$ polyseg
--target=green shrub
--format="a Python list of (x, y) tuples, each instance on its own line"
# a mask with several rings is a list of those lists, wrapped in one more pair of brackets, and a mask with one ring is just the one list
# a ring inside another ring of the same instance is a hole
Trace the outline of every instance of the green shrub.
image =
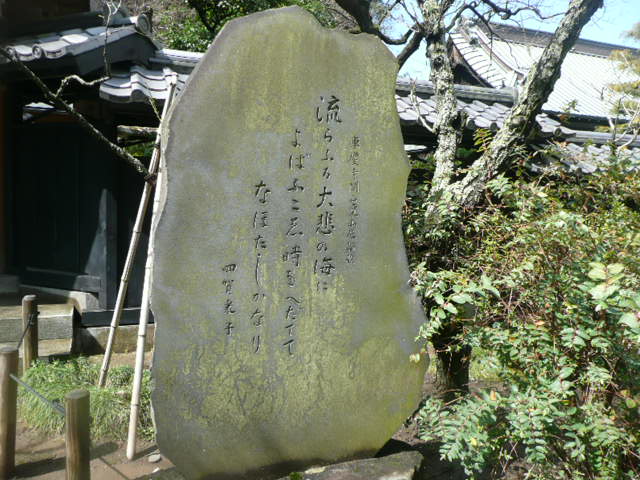
[[(55, 361), (51, 363), (36, 362), (27, 372), (23, 380), (51, 401), (64, 405), (64, 396), (75, 389), (84, 389), (90, 391), (91, 417), (91, 436), (93, 440), (108, 438), (122, 440), (126, 438), (129, 419), (131, 387), (133, 376), (133, 367), (121, 366), (110, 368), (106, 388), (100, 388), (96, 386), (99, 375), (99, 366), (90, 362), (84, 357), (78, 357), (67, 361)], [(47, 435), (64, 433), (64, 419), (36, 396), (19, 387), (19, 400), (18, 411), (21, 418), (27, 425)], [(142, 438), (153, 439), (153, 429), (150, 413), (150, 373), (145, 370), (142, 383), (139, 423), (139, 432)]]
[(485, 209), (468, 224), (448, 262), (450, 269), (431, 272), (423, 262), (415, 266), (414, 279), (429, 308), (429, 322), (421, 328), (420, 337), (426, 341), (448, 324), (457, 324), (461, 332), (449, 348), (480, 347), (505, 388), (462, 397), (449, 406), (435, 398), (429, 399), (421, 414), (421, 438), (442, 441), (441, 455), (450, 460), (460, 460), (470, 475), (492, 465), (496, 476), (515, 461), (524, 461), (529, 468), (528, 479), (640, 479), (640, 221), (637, 198), (640, 191), (640, 174), (630, 172), (625, 165), (617, 165), (607, 172), (581, 178), (559, 174), (527, 182), (500, 177), (492, 182)]

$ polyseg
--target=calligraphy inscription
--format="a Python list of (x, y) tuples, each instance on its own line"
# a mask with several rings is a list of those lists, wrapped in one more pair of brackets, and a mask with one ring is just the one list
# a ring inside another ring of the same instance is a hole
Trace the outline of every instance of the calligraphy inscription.
[[(360, 182), (359, 177), (361, 137), (343, 133), (350, 125), (343, 120), (342, 101), (336, 94), (319, 95), (306, 129), (302, 126), (293, 126), (282, 168), (282, 177), (286, 179), (286, 187), (279, 188), (261, 177), (255, 177), (247, 189), (247, 199), (254, 207), (250, 220), (251, 227), (252, 271), (253, 284), (250, 302), (236, 302), (233, 285), (237, 264), (225, 262), (222, 268), (224, 272), (221, 333), (227, 336), (242, 335), (239, 339), (254, 355), (263, 352), (267, 333), (266, 325), (271, 323), (277, 327), (275, 343), (289, 355), (294, 357), (297, 347), (297, 332), (304, 324), (305, 291), (301, 285), (301, 278), (311, 275), (314, 291), (321, 295), (336, 287), (335, 282), (340, 271), (341, 259), (345, 261), (342, 268), (347, 268), (356, 261), (358, 227)], [(279, 284), (286, 287), (287, 294), (282, 308), (277, 309), (264, 284), (265, 269), (272, 262), (281, 262), (284, 266)], [(275, 218), (274, 211), (285, 211), (284, 220), (279, 223)], [(337, 236), (337, 226), (342, 223), (346, 226), (344, 236)], [(276, 318), (267, 318), (267, 309)], [(250, 305), (245, 313), (241, 305)], [(345, 195), (337, 195), (337, 191), (343, 191)]]

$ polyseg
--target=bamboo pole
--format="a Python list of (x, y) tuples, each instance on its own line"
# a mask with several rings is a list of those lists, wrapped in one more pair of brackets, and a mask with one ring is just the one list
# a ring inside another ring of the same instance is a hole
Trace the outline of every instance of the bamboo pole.
[(0, 480), (6, 480), (12, 477), (15, 466), (16, 419), (17, 407), (17, 384), (11, 379), (10, 374), (17, 375), (18, 371), (18, 349), (14, 347), (4, 347), (0, 349)]
[[(105, 386), (117, 330), (124, 305), (134, 258), (136, 254), (142, 228), (153, 186), (147, 181), (144, 186), (136, 218), (119, 288), (115, 306), (110, 326), (109, 335), (101, 368), (98, 385), (101, 387)], [(150, 174), (155, 174), (158, 167), (160, 156), (160, 128), (157, 132), (149, 168)], [(162, 118), (164, 118), (168, 109), (175, 87), (175, 79), (172, 79), (169, 89), (168, 95), (163, 108)]]
[[(158, 211), (160, 200), (160, 188), (157, 188), (154, 197), (152, 212), (152, 221), (145, 268), (139, 325), (137, 341), (134, 377), (132, 390), (130, 416), (128, 434), (126, 455), (129, 460), (132, 460), (135, 454), (136, 446), (136, 434), (139, 412), (140, 398), (140, 394), (144, 364), (144, 359), (145, 345), (150, 303), (149, 298), (151, 283), (151, 277), (154, 252), (152, 239), (156, 224)], [(165, 105), (166, 109), (168, 103), (172, 102), (174, 94), (175, 84), (172, 84)], [(159, 177), (156, 185), (161, 185), (161, 178)], [(164, 120), (166, 112), (163, 112), (163, 120)], [(158, 172), (160, 176), (163, 172)]]
[(36, 295), (25, 295), (22, 300), (22, 325), (25, 333), (23, 339), (23, 376), (31, 366), (34, 361), (38, 359), (38, 307)]
[(90, 395), (88, 391), (84, 390), (76, 390), (67, 394), (65, 398), (66, 405), (65, 410), (66, 430), (65, 434), (66, 446), (66, 480), (90, 480)]

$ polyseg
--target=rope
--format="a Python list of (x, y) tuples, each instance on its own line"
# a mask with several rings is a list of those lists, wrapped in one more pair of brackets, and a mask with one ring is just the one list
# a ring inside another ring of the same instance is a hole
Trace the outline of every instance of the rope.
[(28, 391), (33, 394), (41, 400), (60, 415), (65, 416), (65, 410), (63, 406), (56, 402), (51, 401), (45, 397), (32, 387), (18, 378), (14, 375), (10, 374), (11, 378)]
[(29, 320), (18, 342), (17, 347), (19, 350), (20, 348), (28, 330), (35, 324), (35, 320), (37, 319), (39, 312), (34, 312), (36, 313), (31, 313), (29, 316)]

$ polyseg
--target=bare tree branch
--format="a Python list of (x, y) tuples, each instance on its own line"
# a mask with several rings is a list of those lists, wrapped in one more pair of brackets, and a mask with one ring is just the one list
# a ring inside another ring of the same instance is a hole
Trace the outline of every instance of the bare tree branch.
[(424, 37), (421, 32), (417, 31), (413, 35), (410, 39), (406, 44), (402, 51), (396, 56), (400, 69), (402, 67), (415, 51), (419, 48), (420, 44)]
[(33, 81), (51, 103), (58, 108), (65, 111), (75, 119), (81, 127), (85, 129), (91, 136), (106, 146), (110, 151), (130, 165), (139, 173), (144, 177), (145, 181), (152, 183), (155, 178), (141, 162), (123, 149), (110, 141), (98, 130), (70, 105), (49, 89), (45, 83), (30, 69), (10, 51), (5, 48), (0, 48), (0, 54), (16, 65), (29, 79)]
[(526, 5), (513, 9), (508, 8), (497, 5), (494, 1), (490, 0), (478, 0), (492, 9), (492, 11), (500, 15), (502, 20), (507, 20), (516, 15), (524, 11), (529, 11), (534, 13), (540, 20), (550, 19), (560, 15), (563, 13), (559, 13), (550, 15), (544, 15), (539, 9), (535, 7), (530, 5)]
[[(338, 5), (352, 16), (356, 21), (362, 32), (372, 34), (378, 36), (384, 43), (391, 45), (401, 45), (406, 43), (416, 28), (416, 25), (410, 28), (399, 38), (394, 38), (390, 37), (380, 30), (373, 22), (370, 12), (370, 0), (335, 0)], [(397, 5), (400, 1), (399, 0), (393, 6)]]

